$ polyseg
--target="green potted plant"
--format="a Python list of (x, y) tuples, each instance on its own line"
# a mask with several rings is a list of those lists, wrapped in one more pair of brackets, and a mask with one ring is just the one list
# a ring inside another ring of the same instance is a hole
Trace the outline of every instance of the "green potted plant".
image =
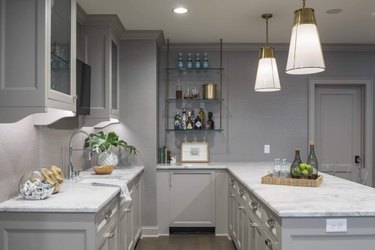
[(90, 148), (90, 142), (91, 144), (91, 150), (98, 153), (98, 165), (112, 165), (116, 166), (118, 163), (118, 158), (116, 154), (111, 151), (112, 147), (122, 147), (131, 154), (136, 155), (138, 151), (135, 147), (129, 144), (123, 140), (119, 140), (119, 137), (114, 131), (107, 133), (101, 131), (97, 133), (91, 133), (88, 138), (85, 139), (84, 148)]

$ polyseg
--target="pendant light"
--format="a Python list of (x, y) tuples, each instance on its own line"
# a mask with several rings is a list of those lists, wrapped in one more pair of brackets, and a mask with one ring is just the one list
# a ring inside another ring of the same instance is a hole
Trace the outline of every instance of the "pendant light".
[(262, 14), (262, 18), (266, 19), (266, 45), (260, 49), (258, 66), (255, 84), (254, 90), (260, 92), (269, 92), (278, 91), (281, 89), (276, 60), (274, 56), (274, 49), (268, 45), (268, 21), (272, 16), (272, 14)]
[(290, 43), (288, 58), (287, 62), (286, 73), (298, 75), (318, 73), (325, 70), (325, 66), (322, 49), (316, 24), (316, 20), (313, 8), (305, 8), (305, 0), (303, 0), (303, 8), (299, 9), (294, 12), (294, 21)]

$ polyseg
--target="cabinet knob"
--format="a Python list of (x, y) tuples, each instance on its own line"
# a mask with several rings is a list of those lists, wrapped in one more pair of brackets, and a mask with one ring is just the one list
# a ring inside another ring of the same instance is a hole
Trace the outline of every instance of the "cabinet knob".
[(270, 239), (266, 239), (265, 242), (266, 246), (271, 249), (272, 249), (272, 241)]
[(244, 194), (244, 190), (243, 189), (239, 189), (239, 193), (242, 197)]
[(233, 179), (230, 180), (231, 185), (235, 185), (233, 184), (235, 183)]
[(230, 197), (234, 198), (235, 196), (236, 195), (232, 194), (228, 197)]
[(251, 222), (250, 221), (250, 226), (254, 228), (256, 228), (258, 226), (257, 223)]
[(241, 210), (244, 210), (245, 208), (241, 206), (239, 206), (240, 211)]
[(111, 210), (106, 213), (104, 218), (106, 219), (110, 218), (110, 217), (112, 214), (112, 210)]
[(131, 208), (127, 208), (122, 211), (126, 212), (131, 212)]
[(106, 238), (110, 238), (111, 240), (114, 236), (114, 234), (112, 231), (111, 233), (107, 233), (103, 236)]

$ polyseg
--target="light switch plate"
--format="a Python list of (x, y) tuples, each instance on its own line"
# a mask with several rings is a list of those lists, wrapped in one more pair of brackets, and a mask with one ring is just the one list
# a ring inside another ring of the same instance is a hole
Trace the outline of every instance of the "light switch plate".
[(264, 152), (265, 154), (269, 154), (270, 152), (270, 145), (264, 145)]
[(347, 219), (343, 218), (339, 218), (341, 219), (326, 219), (326, 232), (347, 232)]

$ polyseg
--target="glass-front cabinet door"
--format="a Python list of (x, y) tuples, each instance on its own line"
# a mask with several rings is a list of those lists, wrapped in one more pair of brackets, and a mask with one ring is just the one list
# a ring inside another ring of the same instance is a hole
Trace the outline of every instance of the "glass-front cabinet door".
[(74, 55), (73, 51), (72, 43), (75, 39), (73, 29), (76, 30), (72, 24), (72, 16), (75, 12), (75, 8), (72, 8), (72, 0), (50, 0), (51, 11), (50, 20), (51, 25), (50, 30), (51, 47), (50, 51), (51, 55), (50, 85), (48, 97), (61, 102), (70, 103), (74, 103), (75, 91), (75, 80), (73, 74), (75, 67), (75, 58), (71, 55)]

